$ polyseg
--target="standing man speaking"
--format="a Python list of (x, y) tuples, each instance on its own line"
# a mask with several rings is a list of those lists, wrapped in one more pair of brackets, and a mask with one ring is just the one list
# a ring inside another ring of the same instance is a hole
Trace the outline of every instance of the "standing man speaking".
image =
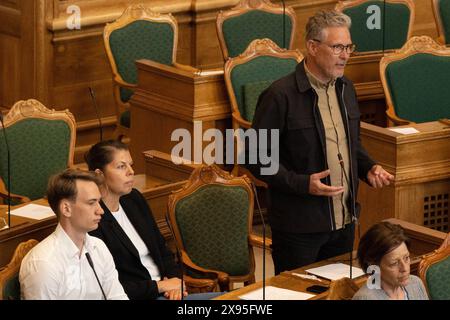
[(371, 159), (360, 143), (360, 113), (354, 87), (351, 81), (344, 76), (344, 69), (351, 53), (355, 50), (349, 31), (351, 22), (348, 16), (332, 10), (319, 12), (310, 18), (306, 26), (306, 58), (297, 65), (295, 72), (275, 82), (260, 96), (252, 126), (255, 129), (279, 130), (280, 141), (277, 149), (268, 150), (269, 153), (278, 151), (280, 160), (278, 173), (271, 175), (260, 175), (261, 165), (249, 166), (250, 171), (269, 185), (270, 205), (269, 219), (272, 231), (272, 254), (276, 274), (347, 252), (352, 249), (354, 238), (354, 225), (360, 210), (356, 201), (359, 179), (364, 180), (373, 187), (378, 188), (390, 184), (395, 178)]

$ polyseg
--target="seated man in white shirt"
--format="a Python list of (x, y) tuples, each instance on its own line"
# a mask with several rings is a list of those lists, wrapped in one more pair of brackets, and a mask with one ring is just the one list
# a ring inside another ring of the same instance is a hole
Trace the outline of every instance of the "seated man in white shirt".
[(99, 203), (101, 196), (98, 186), (101, 182), (98, 176), (90, 172), (70, 169), (52, 177), (49, 182), (47, 193), (48, 201), (59, 222), (55, 231), (30, 251), (23, 260), (20, 268), (19, 279), (21, 286), (21, 294), (23, 299), (71, 299), (75, 300), (128, 299), (119, 281), (113, 258), (103, 241), (86, 233), (97, 228), (103, 214), (103, 210)]

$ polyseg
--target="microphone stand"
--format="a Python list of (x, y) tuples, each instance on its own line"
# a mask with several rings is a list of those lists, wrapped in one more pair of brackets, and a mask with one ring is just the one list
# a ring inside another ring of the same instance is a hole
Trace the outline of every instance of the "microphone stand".
[(282, 34), (283, 36), (283, 48), (286, 49), (289, 49), (287, 48), (286, 48), (286, 44), (285, 35), (286, 32), (285, 27), (286, 22), (285, 21), (286, 17), (285, 10), (286, 9), (285, 5), (285, 1), (283, 0), (282, 0), (283, 12), (283, 30)]
[(100, 282), (94, 267), (94, 265), (89, 253), (87, 252), (86, 251), (85, 255), (89, 264), (93, 271), (102, 293), (104, 300), (107, 300), (107, 298), (104, 291), (102, 286)]
[(7, 213), (8, 211), (7, 217), (8, 229), (12, 228), (11, 227), (11, 223), (10, 219), (11, 213), (11, 176), (10, 155), (10, 150), (7, 137), (6, 130), (3, 119), (3, 115), (0, 111), (0, 121), (2, 126), (6, 149), (7, 149), (7, 176), (8, 174), (7, 183), (7, 188), (8, 196), (7, 194), (8, 202), (8, 206)]
[(257, 191), (256, 187), (253, 181), (250, 180), (253, 190), (255, 196), (256, 202), (260, 216), (262, 222), (263, 230), (263, 252), (262, 256), (263, 262), (262, 268), (263, 266), (263, 280), (262, 278), (263, 286), (263, 300), (265, 300), (265, 290), (266, 284), (265, 286), (266, 270), (265, 260), (266, 250), (266, 228), (264, 218), (262, 214)]
[[(338, 155), (339, 163), (343, 171), (345, 179), (349, 188), (349, 190), (350, 196), (352, 200), (352, 204), (353, 208), (354, 210), (355, 208), (354, 204), (353, 206), (355, 200), (353, 196), (352, 188), (349, 182), (346, 171), (344, 167), (344, 162), (341, 154), (339, 152)], [(352, 275), (353, 253), (353, 246), (354, 238), (351, 245), (350, 256), (350, 261), (349, 259), (350, 267), (350, 279), (352, 279)], [(357, 213), (353, 210), (354, 211), (353, 214), (355, 214)]]
[(103, 141), (103, 127), (102, 122), (99, 111), (96, 101), (95, 93), (92, 87), (89, 87), (89, 90), (92, 102), (99, 122), (100, 130), (100, 142)]
[(173, 230), (168, 217), (168, 212), (165, 216), (165, 218), (167, 225), (174, 240), (174, 244), (176, 249), (177, 257), (179, 261), (180, 265), (181, 273), (181, 300), (184, 300), (184, 270), (182, 257), (181, 252), (176, 242), (175, 234)]

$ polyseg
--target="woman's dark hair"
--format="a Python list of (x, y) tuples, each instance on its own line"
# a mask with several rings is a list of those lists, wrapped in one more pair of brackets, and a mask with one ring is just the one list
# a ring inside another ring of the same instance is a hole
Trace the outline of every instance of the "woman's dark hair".
[(358, 259), (361, 267), (365, 272), (370, 265), (379, 265), (382, 257), (399, 246), (404, 242), (409, 249), (410, 240), (404, 233), (403, 227), (387, 222), (381, 222), (372, 226), (361, 238), (358, 249)]
[(89, 170), (93, 171), (97, 169), (103, 170), (105, 166), (113, 161), (113, 153), (118, 150), (129, 150), (127, 145), (118, 140), (105, 140), (107, 141), (102, 141), (92, 146), (89, 151), (85, 155), (85, 160), (89, 168)]

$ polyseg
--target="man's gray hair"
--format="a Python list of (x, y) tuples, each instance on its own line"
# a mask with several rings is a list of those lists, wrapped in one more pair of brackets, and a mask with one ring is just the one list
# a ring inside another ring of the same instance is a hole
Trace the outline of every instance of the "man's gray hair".
[(306, 41), (315, 39), (319, 40), (323, 40), (323, 30), (330, 27), (346, 27), (350, 30), (351, 22), (351, 18), (343, 13), (334, 10), (321, 10), (317, 12), (314, 16), (310, 17), (307, 23), (306, 28), (306, 32), (305, 37)]

